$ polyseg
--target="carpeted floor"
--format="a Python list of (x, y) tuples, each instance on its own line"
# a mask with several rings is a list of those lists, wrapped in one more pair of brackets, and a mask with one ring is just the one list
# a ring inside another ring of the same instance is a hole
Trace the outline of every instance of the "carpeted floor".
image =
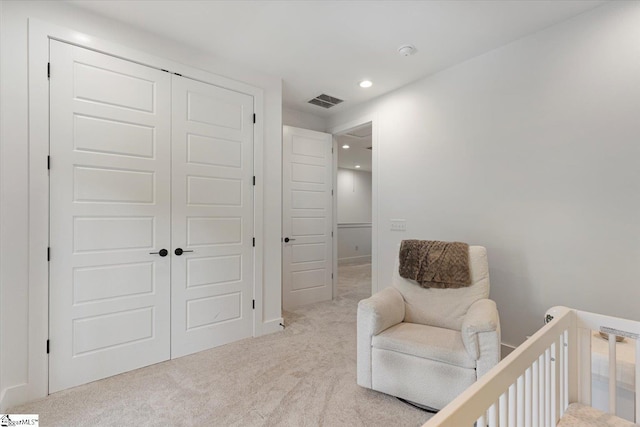
[(137, 370), (54, 394), (43, 400), (10, 409), (10, 413), (38, 413), (42, 426), (226, 426), (418, 426), (433, 416), (386, 395), (356, 386), (356, 309), (358, 301), (370, 295), (370, 264), (340, 267), (338, 297), (333, 301), (311, 305), (285, 314), (286, 329), (282, 332), (238, 342)]

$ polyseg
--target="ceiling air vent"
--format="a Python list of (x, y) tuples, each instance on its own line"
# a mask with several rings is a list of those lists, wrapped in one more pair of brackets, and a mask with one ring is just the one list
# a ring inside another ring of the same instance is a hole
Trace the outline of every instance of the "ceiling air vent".
[(328, 109), (343, 102), (343, 100), (324, 94), (322, 94), (308, 101), (308, 103)]

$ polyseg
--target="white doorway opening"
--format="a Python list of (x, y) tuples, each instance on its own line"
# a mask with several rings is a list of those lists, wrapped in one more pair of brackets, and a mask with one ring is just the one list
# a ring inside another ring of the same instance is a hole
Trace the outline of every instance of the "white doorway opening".
[(337, 162), (336, 193), (337, 215), (338, 265), (371, 264), (371, 258), (372, 180), (371, 168), (372, 160), (371, 123), (362, 126), (335, 136), (337, 143)]
[[(334, 187), (336, 191), (334, 202), (334, 269), (339, 274), (336, 283), (340, 282), (341, 275), (351, 275), (355, 270), (370, 269), (371, 275), (371, 293), (375, 293), (377, 289), (376, 260), (377, 248), (376, 249), (377, 235), (375, 230), (376, 218), (376, 190), (375, 169), (377, 162), (375, 151), (376, 129), (373, 119), (362, 119), (331, 130), (334, 136)], [(334, 286), (334, 297), (336, 296), (338, 287)]]

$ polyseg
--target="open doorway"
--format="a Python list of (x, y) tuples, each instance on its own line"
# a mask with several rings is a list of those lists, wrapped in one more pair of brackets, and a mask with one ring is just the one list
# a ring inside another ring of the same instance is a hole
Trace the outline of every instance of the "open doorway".
[(336, 194), (334, 198), (336, 223), (336, 238), (337, 278), (334, 297), (350, 296), (357, 294), (364, 298), (370, 296), (372, 291), (372, 219), (373, 158), (372, 123), (368, 122), (333, 135), (336, 152), (336, 171), (335, 184)]

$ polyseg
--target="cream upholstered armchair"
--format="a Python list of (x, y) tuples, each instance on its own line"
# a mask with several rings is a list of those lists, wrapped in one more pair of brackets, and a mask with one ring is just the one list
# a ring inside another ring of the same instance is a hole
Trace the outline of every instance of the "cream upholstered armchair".
[(495, 302), (489, 299), (489, 279), (486, 249), (480, 246), (469, 246), (469, 262), (471, 277), (471, 285), (463, 288), (449, 289), (423, 288), (413, 281), (400, 277), (398, 270), (399, 262), (397, 256), (391, 286), (360, 302), (358, 306), (357, 323), (357, 383), (361, 386), (399, 397), (426, 407), (438, 410), (442, 408), (496, 364), (500, 357), (500, 329), (498, 313)]

